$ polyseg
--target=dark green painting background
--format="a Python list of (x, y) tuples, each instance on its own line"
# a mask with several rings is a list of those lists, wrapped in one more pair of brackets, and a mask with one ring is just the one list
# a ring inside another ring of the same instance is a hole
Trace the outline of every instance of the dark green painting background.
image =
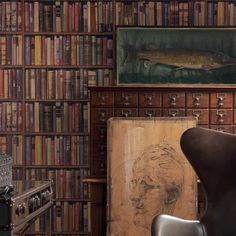
[(191, 50), (198, 51), (206, 51), (212, 53), (216, 53), (223, 56), (229, 57), (236, 61), (236, 29), (186, 29), (134, 28), (118, 28), (117, 33), (117, 74), (118, 84), (137, 84), (141, 83), (148, 84), (176, 83), (193, 84), (236, 84), (236, 66), (234, 65), (218, 69), (208, 71), (201, 69), (197, 70), (189, 69), (174, 70), (175, 68), (166, 65), (154, 64), (147, 68), (142, 61), (138, 60), (137, 55), (138, 52), (143, 51), (153, 50), (158, 48), (163, 49), (185, 51)]

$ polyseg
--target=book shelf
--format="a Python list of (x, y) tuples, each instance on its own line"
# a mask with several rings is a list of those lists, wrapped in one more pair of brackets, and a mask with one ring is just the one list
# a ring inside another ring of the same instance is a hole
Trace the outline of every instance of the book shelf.
[[(54, 206), (53, 235), (105, 235), (105, 226), (100, 226), (100, 221), (96, 222), (97, 218), (105, 220), (104, 213), (106, 203), (104, 185), (104, 181), (91, 180), (91, 176), (98, 180), (107, 176), (104, 165), (100, 171), (93, 167), (99, 163), (99, 159), (94, 163), (89, 160), (89, 138), (93, 139), (95, 135), (104, 136), (105, 128), (100, 134), (90, 134), (89, 99), (88, 86), (108, 86), (115, 85), (116, 61), (115, 43), (117, 26), (128, 27), (134, 26), (147, 27), (234, 27), (236, 23), (236, 2), (232, 0), (228, 1), (202, 0), (164, 0), (160, 1), (104, 0), (100, 1), (64, 0), (21, 0), (17, 1), (0, 1), (0, 152), (7, 153), (13, 156), (14, 162), (13, 179), (30, 179), (34, 180), (53, 178), (55, 183), (55, 193), (56, 201)], [(43, 235), (44, 218), (35, 223), (28, 234), (37, 235)], [(105, 146), (101, 144), (102, 153)]]
[[(53, 213), (52, 230), (54, 235), (91, 235), (90, 208), (90, 188), (88, 183), (83, 181), (89, 174), (89, 120), (88, 113), (89, 105), (88, 86), (101, 85), (110, 85), (112, 80), (113, 56), (113, 36), (111, 16), (112, 7), (112, 1), (95, 2), (58, 0), (59, 1), (33, 1), (29, 0), (11, 1), (0, 1), (0, 152), (12, 155), (14, 160), (13, 179), (20, 180), (24, 179), (41, 180), (50, 178), (54, 180), (55, 203), (52, 209)], [(44, 235), (45, 218), (41, 217), (30, 228), (26, 235)], [(98, 22), (94, 23), (90, 20), (93, 8), (95, 16), (95, 7)]]

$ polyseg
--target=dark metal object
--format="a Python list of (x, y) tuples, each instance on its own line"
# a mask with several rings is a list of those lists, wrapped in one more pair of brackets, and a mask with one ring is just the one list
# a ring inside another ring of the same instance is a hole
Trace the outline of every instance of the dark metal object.
[(188, 221), (166, 215), (162, 215), (154, 219), (152, 225), (152, 236), (231, 236), (236, 235), (236, 227), (235, 223), (236, 213), (236, 206), (235, 202), (236, 196), (236, 135), (221, 132), (202, 128), (190, 128), (182, 135), (181, 142), (181, 147), (184, 153), (196, 172), (200, 179), (204, 189), (207, 203), (205, 212), (202, 218), (198, 221)]

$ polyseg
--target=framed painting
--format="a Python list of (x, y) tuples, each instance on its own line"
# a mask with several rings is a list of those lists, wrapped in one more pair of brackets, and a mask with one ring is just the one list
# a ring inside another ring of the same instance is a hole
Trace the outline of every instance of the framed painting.
[(117, 85), (136, 85), (140, 84), (145, 85), (155, 84), (164, 85), (168, 84), (185, 85), (215, 85), (224, 84), (222, 85), (236, 84), (236, 28), (117, 28)]

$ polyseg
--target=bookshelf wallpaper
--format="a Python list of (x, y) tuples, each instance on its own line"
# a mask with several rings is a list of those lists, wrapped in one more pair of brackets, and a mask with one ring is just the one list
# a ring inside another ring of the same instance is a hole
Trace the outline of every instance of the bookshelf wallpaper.
[[(100, 199), (101, 191), (95, 186), (91, 193), (91, 185), (82, 180), (90, 175), (89, 148), (90, 136), (89, 95), (88, 86), (108, 86), (115, 85), (116, 55), (116, 27), (128, 27), (132, 26), (153, 27), (234, 27), (236, 23), (236, 2), (232, 0), (217, 1), (213, 0), (156, 0), (152, 1), (110, 0), (92, 1), (68, 0), (51, 0), (47, 1), (21, 0), (17, 1), (0, 1), (0, 152), (12, 155), (14, 160), (13, 179), (30, 179), (35, 180), (53, 178), (55, 183), (54, 188), (56, 201), (53, 207), (54, 219), (52, 223), (53, 235), (95, 235), (100, 236), (106, 234), (104, 229), (100, 232), (96, 232), (96, 222), (91, 222), (91, 199)], [(41, 218), (29, 229), (28, 235), (44, 235), (45, 219)]]

